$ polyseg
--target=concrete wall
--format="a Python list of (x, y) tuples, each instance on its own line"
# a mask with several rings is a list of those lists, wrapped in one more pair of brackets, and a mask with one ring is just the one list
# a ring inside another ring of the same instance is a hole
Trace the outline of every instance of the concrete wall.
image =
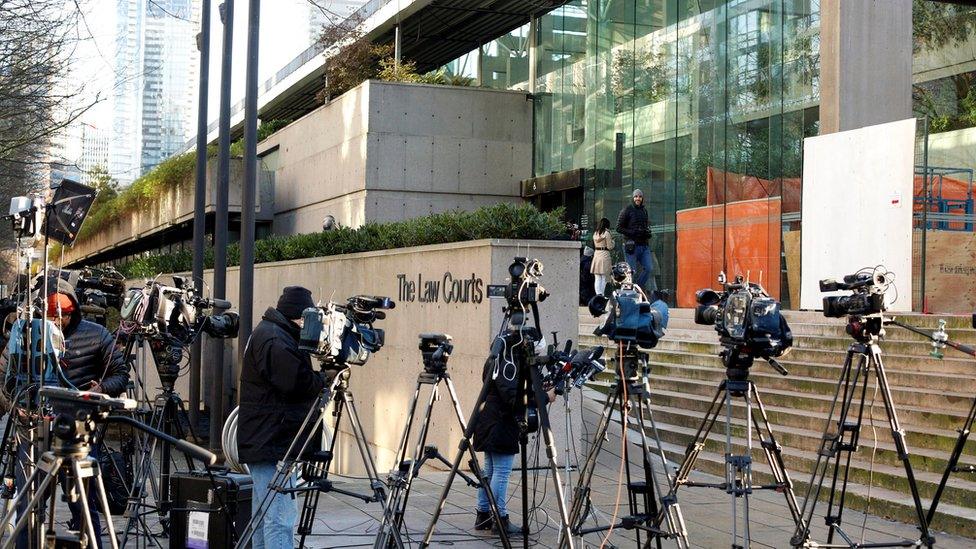
[[(395, 309), (388, 312), (388, 318), (376, 325), (386, 330), (386, 346), (363, 367), (353, 367), (351, 386), (362, 421), (381, 471), (389, 470), (406, 418), (407, 406), (415, 388), (417, 376), (422, 369), (417, 337), (420, 332), (443, 332), (454, 336), (455, 351), (448, 365), (466, 418), (469, 414), (480, 389), (482, 368), (489, 345), (501, 322), (503, 300), (487, 298), (487, 284), (506, 282), (508, 266), (516, 255), (541, 259), (545, 267), (542, 283), (553, 294), (540, 306), (543, 332), (551, 339), (550, 331), (558, 331), (560, 340), (578, 340), (578, 242), (484, 240), (469, 242), (373, 252), (256, 265), (253, 300), (257, 317), (276, 302), (283, 286), (304, 284), (317, 298), (341, 300), (358, 293), (386, 295), (398, 301)], [(437, 445), (446, 455), (454, 452), (461, 433), (444, 387), (441, 400), (436, 406), (429, 443)], [(346, 423), (339, 438), (338, 471), (360, 473), (362, 468)], [(459, 282), (463, 293), (465, 280), (480, 280), (480, 292), (472, 290), (464, 301), (445, 302), (445, 273)], [(416, 282), (420, 276), (422, 289), (428, 281), (439, 284), (437, 301), (422, 302), (418, 294), (410, 301), (402, 290), (404, 281)], [(237, 387), (236, 340), (231, 340), (224, 359), (235, 378), (226, 380), (225, 387)], [(227, 296), (238, 305), (238, 269), (228, 269)], [(176, 387), (185, 398), (188, 394), (188, 379), (183, 375)], [(204, 361), (204, 386), (209, 385), (213, 372)], [(150, 388), (158, 385), (153, 370), (149, 376)], [(209, 284), (213, 272), (206, 271)]]
[(448, 210), (476, 208), (499, 201), (520, 201), (519, 181), (531, 175), (531, 104), (524, 93), (474, 88), (367, 81), (272, 135), (259, 145), (259, 154), (276, 150), (275, 234), (309, 233), (320, 230), (323, 217), (331, 213), (345, 226), (357, 226), (367, 221), (395, 221)]
[(904, 119), (911, 117), (912, 59), (912, 0), (822, 0), (821, 5), (821, 23), (820, 58), (821, 62), (820, 115), (822, 135)]
[[(73, 247), (65, 249), (64, 263), (68, 264), (105, 251), (122, 244), (152, 235), (175, 225), (192, 222), (194, 210), (194, 190), (193, 177), (192, 173), (184, 182), (160, 195), (157, 200), (146, 201), (143, 207), (135, 208), (127, 212), (118, 220), (94, 234), (90, 234), (82, 241), (77, 241)], [(240, 212), (243, 173), (243, 159), (233, 158), (230, 165), (229, 212)], [(216, 198), (216, 179), (217, 163), (215, 158), (208, 162), (207, 175), (206, 212), (215, 212)], [(263, 189), (258, 195), (258, 205), (262, 210), (262, 215), (270, 215), (272, 204), (268, 203), (269, 194)], [(271, 186), (266, 174), (262, 174), (262, 185)]]

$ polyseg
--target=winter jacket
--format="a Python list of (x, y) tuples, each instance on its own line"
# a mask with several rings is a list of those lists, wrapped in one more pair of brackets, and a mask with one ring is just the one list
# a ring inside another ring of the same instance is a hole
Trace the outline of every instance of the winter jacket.
[(269, 308), (250, 336), (245, 350), (241, 373), (240, 406), (238, 420), (238, 448), (240, 460), (245, 463), (277, 461), (282, 459), (299, 430), (305, 417), (324, 387), (323, 378), (313, 370), (309, 353), (298, 349), (300, 328), (274, 308)]
[[(504, 357), (506, 353), (501, 343), (505, 342), (510, 346), (518, 343), (519, 334), (511, 334), (497, 338), (493, 347), (493, 352), (486, 362), (483, 373), (483, 380), (490, 384), (482, 410), (475, 419), (473, 447), (476, 451), (515, 455), (519, 450), (519, 432), (518, 418), (522, 411), (522, 403), (518, 402), (520, 381), (518, 369), (510, 364), (506, 367)], [(496, 378), (491, 379), (497, 363), (499, 372)]]
[(632, 240), (638, 245), (647, 245), (649, 238), (649, 224), (647, 211), (644, 205), (638, 206), (630, 203), (619, 215), (617, 225), (617, 232), (623, 235), (628, 239)]
[(129, 380), (129, 367), (124, 358), (121, 348), (117, 347), (113, 336), (106, 328), (96, 323), (84, 320), (79, 302), (72, 286), (64, 280), (57, 279), (57, 292), (68, 295), (75, 305), (68, 324), (62, 330), (65, 341), (65, 353), (62, 359), (62, 369), (69, 382), (76, 387), (83, 390), (89, 389), (93, 381), (99, 385), (99, 391), (113, 397), (119, 396), (126, 390)]

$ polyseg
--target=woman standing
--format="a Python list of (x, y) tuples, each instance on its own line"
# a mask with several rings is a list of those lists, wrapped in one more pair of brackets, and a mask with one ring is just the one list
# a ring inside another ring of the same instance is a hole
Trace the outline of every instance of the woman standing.
[(595, 251), (591, 266), (591, 272), (594, 276), (594, 289), (597, 295), (603, 295), (606, 285), (608, 275), (612, 267), (611, 251), (614, 245), (613, 239), (609, 230), (610, 224), (608, 218), (602, 218), (599, 222), (596, 231), (593, 236), (593, 240)]

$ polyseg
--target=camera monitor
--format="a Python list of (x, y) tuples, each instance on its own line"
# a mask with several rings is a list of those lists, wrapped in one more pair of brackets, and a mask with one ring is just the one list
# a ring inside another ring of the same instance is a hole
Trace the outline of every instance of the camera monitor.
[(46, 236), (52, 239), (70, 246), (76, 238), (83, 222), (88, 214), (96, 196), (95, 189), (67, 179), (62, 181), (55, 191), (52, 203), (49, 209), (45, 229)]

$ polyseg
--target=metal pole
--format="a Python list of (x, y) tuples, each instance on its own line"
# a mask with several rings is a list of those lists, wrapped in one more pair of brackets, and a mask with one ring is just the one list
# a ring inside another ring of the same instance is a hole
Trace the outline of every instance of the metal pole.
[(240, 245), (239, 294), (240, 329), (238, 341), (238, 364), (243, 364), (244, 350), (253, 326), (254, 246), (255, 234), (255, 200), (258, 176), (257, 171), (257, 107), (260, 0), (249, 0), (246, 82), (245, 93), (244, 144), (244, 184), (242, 202), (242, 220)]
[[(200, 53), (200, 64), (196, 153), (193, 234), (193, 258), (192, 277), (195, 284), (202, 289), (203, 281), (206, 229), (206, 193), (208, 108), (210, 40), (210, 20), (211, 0), (202, 0), (201, 32), (198, 36), (198, 49)], [(198, 423), (200, 400), (201, 341), (198, 337), (191, 349), (191, 356), (189, 386), (189, 421), (195, 428)]]
[[(215, 214), (214, 265), (214, 298), (226, 299), (226, 250), (228, 243), (228, 220), (230, 145), (230, 92), (232, 73), (232, 54), (234, 7), (234, 0), (226, 0), (222, 4), (223, 40), (220, 91), (217, 190)], [(224, 404), (226, 400), (224, 393), (224, 341), (217, 341), (214, 348), (213, 398), (211, 404), (210, 435), (210, 447), (215, 450), (219, 448), (224, 414)]]
[(928, 149), (929, 127), (928, 116), (924, 117), (923, 135), (923, 199), (922, 224), (920, 269), (921, 277), (920, 283), (921, 303), (920, 302), (922, 312), (927, 314), (926, 295), (926, 275), (927, 245), (928, 220), (929, 198), (929, 172)]

